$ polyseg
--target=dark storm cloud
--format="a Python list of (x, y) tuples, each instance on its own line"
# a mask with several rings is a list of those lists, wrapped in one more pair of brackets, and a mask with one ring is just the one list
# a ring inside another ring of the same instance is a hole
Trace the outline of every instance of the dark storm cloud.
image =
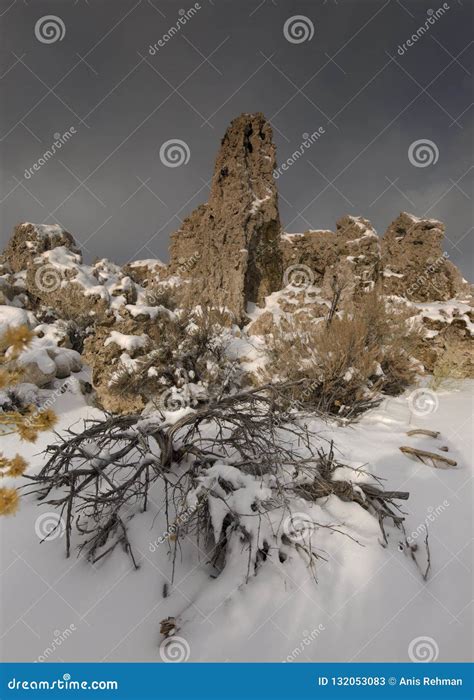
[[(447, 226), (446, 248), (450, 256), (469, 276), (472, 268), (472, 39), (472, 3), (467, 0), (439, 4), (438, 0), (318, 0), (295, 2), (287, 0), (203, 0), (199, 3), (155, 0), (4, 0), (1, 4), (1, 155), (2, 245), (17, 221), (58, 222), (73, 233), (91, 258), (106, 256), (120, 263), (132, 258), (159, 257), (166, 259), (169, 235), (195, 206), (206, 199), (218, 144), (230, 120), (241, 112), (263, 111), (273, 124), (279, 163), (288, 165), (278, 178), (283, 226), (287, 231), (334, 227), (336, 218), (347, 212), (367, 217), (381, 233), (401, 210), (443, 220)], [(166, 167), (160, 159), (160, 146), (170, 140), (184, 141), (182, 166)], [(419, 140), (432, 142), (424, 156), (437, 161), (424, 167), (408, 156), (409, 145)], [(66, 130), (73, 134), (37, 170), (32, 169)], [(41, 19), (50, 14), (60, 18), (49, 25), (41, 36)], [(301, 142), (320, 128), (324, 133), (306, 148)], [(304, 17), (299, 26), (287, 21), (296, 14)], [(300, 148), (301, 158), (291, 157)]]

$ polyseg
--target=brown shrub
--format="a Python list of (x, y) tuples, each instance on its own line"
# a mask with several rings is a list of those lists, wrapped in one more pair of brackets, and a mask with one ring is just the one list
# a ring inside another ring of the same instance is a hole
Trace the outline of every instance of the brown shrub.
[(329, 322), (323, 319), (315, 319), (313, 323), (302, 328), (296, 315), (284, 332), (281, 327), (274, 335), (270, 344), (269, 361), (265, 369), (265, 379), (290, 381), (301, 380), (301, 384), (292, 389), (292, 398), (321, 411), (346, 417), (353, 417), (380, 400), (381, 392), (396, 395), (415, 380), (417, 367), (410, 356), (418, 333), (407, 324), (407, 314), (402, 308), (393, 306), (389, 308), (376, 291), (363, 296), (353, 307), (351, 311), (338, 314)]

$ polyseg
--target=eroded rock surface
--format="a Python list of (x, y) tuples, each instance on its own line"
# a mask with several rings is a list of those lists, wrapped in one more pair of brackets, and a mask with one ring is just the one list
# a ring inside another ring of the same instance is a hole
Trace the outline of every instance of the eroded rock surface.
[(456, 267), (450, 262), (442, 247), (446, 228), (440, 221), (429, 219), (421, 219), (404, 211), (388, 228), (381, 242), (384, 267), (384, 292), (407, 297), (414, 301), (444, 301), (469, 291)]
[(57, 247), (62, 246), (79, 255), (79, 251), (72, 235), (57, 225), (38, 225), (30, 223), (21, 223), (15, 227), (14, 231), (1, 257), (1, 262), (6, 264), (12, 272), (16, 273), (26, 269), (33, 261), (37, 257), (43, 253)]
[(191, 281), (184, 288), (183, 303), (195, 305), (197, 298), (201, 303), (226, 307), (239, 319), (243, 317), (249, 302), (262, 304), (266, 295), (280, 288), (282, 277), (281, 251), (279, 247), (280, 227), (277, 191), (273, 176), (275, 165), (275, 149), (272, 139), (271, 127), (262, 114), (243, 114), (232, 122), (223, 138), (216, 162), (209, 201), (195, 210), (184, 222), (182, 228), (172, 236), (169, 273)]

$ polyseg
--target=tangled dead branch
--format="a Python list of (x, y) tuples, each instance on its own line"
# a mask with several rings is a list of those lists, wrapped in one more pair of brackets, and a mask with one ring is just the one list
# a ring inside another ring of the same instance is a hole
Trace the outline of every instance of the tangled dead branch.
[[(290, 542), (299, 552), (305, 552), (311, 565), (320, 556), (307, 541), (294, 542), (282, 526), (286, 514), (291, 514), (295, 496), (314, 502), (331, 494), (347, 501), (354, 501), (377, 517), (386, 543), (384, 521), (387, 517), (398, 527), (404, 518), (394, 501), (408, 499), (408, 493), (384, 490), (377, 479), (355, 485), (348, 481), (333, 480), (334, 471), (341, 465), (335, 458), (333, 444), (326, 452), (322, 447), (322, 439), (307, 428), (301, 414), (287, 400), (288, 384), (270, 385), (222, 397), (202, 409), (181, 411), (174, 421), (158, 411), (147, 415), (117, 416), (107, 415), (105, 419), (88, 421), (83, 432), (70, 434), (47, 448), (49, 459), (38, 475), (26, 477), (32, 481), (28, 488), (39, 500), (57, 508), (65, 524), (67, 557), (71, 554), (73, 534), (78, 537), (79, 547), (94, 562), (104, 557), (120, 544), (137, 564), (127, 532), (128, 521), (137, 513), (147, 511), (150, 489), (160, 480), (163, 484), (167, 530), (174, 534), (166, 538), (173, 554), (173, 567), (183, 533), (211, 539), (209, 558), (218, 569), (225, 564), (229, 540), (235, 536), (249, 548), (248, 571), (256, 570), (267, 557), (270, 547), (286, 547)], [(329, 525), (317, 524), (353, 538), (345, 531)], [(222, 516), (217, 526), (215, 513), (217, 507)]]

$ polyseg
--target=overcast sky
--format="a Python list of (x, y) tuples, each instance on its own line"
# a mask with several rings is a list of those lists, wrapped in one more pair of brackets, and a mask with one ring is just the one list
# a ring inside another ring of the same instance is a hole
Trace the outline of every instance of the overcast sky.
[[(313, 228), (334, 228), (336, 219), (347, 213), (365, 216), (381, 234), (402, 209), (447, 223), (446, 251), (472, 279), (472, 71), (473, 43), (471, 37), (473, 3), (469, 0), (451, 0), (443, 5), (437, 0), (200, 0), (191, 16), (192, 0), (1, 0), (0, 32), (2, 46), (0, 68), (1, 237), (3, 246), (17, 222), (60, 223), (75, 236), (89, 260), (104, 256), (121, 263), (131, 259), (157, 257), (167, 260), (169, 236), (196, 205), (206, 200), (216, 152), (229, 121), (242, 112), (262, 111), (272, 123), (281, 164), (301, 145), (304, 136), (322, 128), (325, 132), (278, 180), (282, 222), (286, 231), (295, 232)], [(184, 162), (177, 167), (168, 167), (160, 146), (171, 140), (183, 141)], [(52, 158), (39, 168), (40, 158), (59, 134), (72, 134)], [(429, 142), (426, 149), (409, 146), (418, 141)], [(417, 42), (405, 43), (422, 26)], [(168, 36), (180, 17), (180, 29)], [(47, 15), (56, 16), (48, 26)]]

